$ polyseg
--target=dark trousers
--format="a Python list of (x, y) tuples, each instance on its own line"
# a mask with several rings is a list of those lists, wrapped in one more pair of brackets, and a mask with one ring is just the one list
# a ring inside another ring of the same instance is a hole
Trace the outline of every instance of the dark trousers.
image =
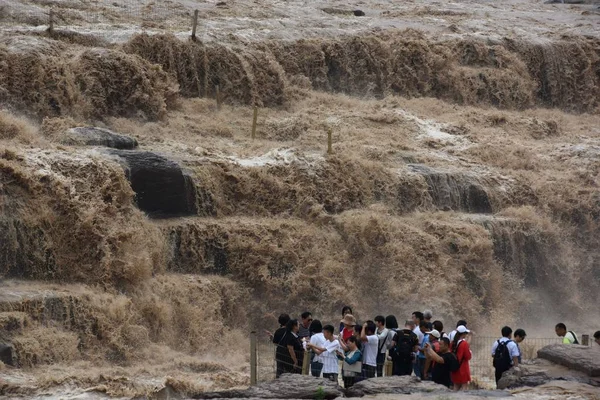
[(276, 378), (279, 378), (284, 372), (284, 363), (281, 361), (277, 361), (276, 364)]
[(408, 360), (402, 361), (395, 361), (393, 364), (393, 375), (396, 376), (408, 376), (412, 374), (413, 370), (413, 361), (409, 359)]
[(322, 369), (323, 369), (323, 363), (319, 362), (314, 362), (313, 360), (310, 365), (311, 371), (311, 375), (314, 377), (320, 377)]
[(374, 378), (376, 375), (376, 371), (377, 367), (376, 366), (366, 365), (363, 364), (363, 375), (365, 379)]
[(349, 388), (353, 386), (355, 382), (355, 378), (353, 377), (343, 377), (344, 388)]
[(504, 372), (506, 372), (506, 370), (500, 370), (496, 369), (495, 372), (496, 385), (499, 381), (501, 379)]
[(377, 358), (377, 375), (378, 377), (382, 377), (383, 375), (383, 370), (385, 362), (386, 357), (386, 353), (378, 353)]
[(323, 373), (323, 378), (325, 378), (337, 383), (338, 379), (338, 374), (336, 373)]

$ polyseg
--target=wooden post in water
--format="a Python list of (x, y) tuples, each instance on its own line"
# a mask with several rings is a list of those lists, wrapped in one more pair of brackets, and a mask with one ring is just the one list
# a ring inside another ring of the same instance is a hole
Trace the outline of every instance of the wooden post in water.
[(204, 73), (204, 97), (208, 99), (209, 88), (208, 90), (209, 85), (209, 81), (208, 76), (209, 70), (208, 72), (209, 67), (207, 51), (206, 43), (204, 41), (203, 45), (204, 51), (203, 61)]
[(252, 331), (250, 335), (250, 384), (254, 386), (257, 382), (257, 335), (256, 331)]
[(310, 358), (310, 352), (308, 351), (304, 351), (304, 356), (302, 362), (302, 375), (307, 375), (309, 374)]
[(257, 119), (258, 114), (258, 110), (257, 106), (254, 106), (253, 118), (252, 129), (252, 139), (255, 139), (256, 135)]
[(590, 336), (586, 334), (585, 334), (583, 335), (582, 336), (582, 345), (586, 346), (590, 346)]
[(220, 85), (216, 85), (216, 96), (217, 110), (220, 110), (221, 108), (221, 100), (220, 89)]
[(328, 154), (332, 154), (333, 153), (332, 148), (332, 128), (329, 128), (328, 131), (328, 147), (327, 152)]
[(53, 33), (54, 31), (54, 10), (51, 8), (49, 11), (49, 24), (48, 31), (49, 33)]
[(191, 39), (194, 41), (196, 41), (196, 34), (198, 19), (199, 12), (200, 11), (196, 10), (194, 11), (194, 15), (192, 23), (192, 30)]

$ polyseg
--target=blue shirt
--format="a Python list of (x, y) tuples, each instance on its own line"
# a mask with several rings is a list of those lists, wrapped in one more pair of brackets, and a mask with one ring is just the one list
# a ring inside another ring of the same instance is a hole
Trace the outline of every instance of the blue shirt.
[[(420, 345), (420, 348), (423, 349), (425, 348), (425, 344), (430, 342), (429, 338), (429, 334), (425, 334), (423, 339)], [(418, 358), (423, 359), (425, 359), (426, 358), (424, 350), (419, 350), (418, 354)]]

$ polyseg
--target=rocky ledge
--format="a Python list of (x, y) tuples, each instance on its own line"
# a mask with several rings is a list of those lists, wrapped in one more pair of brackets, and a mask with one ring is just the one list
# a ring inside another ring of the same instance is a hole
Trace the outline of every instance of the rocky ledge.
[(556, 344), (544, 347), (538, 351), (538, 357), (566, 367), (572, 369), (583, 372), (591, 377), (600, 377), (600, 353), (597, 349), (593, 349), (587, 346), (575, 345)]

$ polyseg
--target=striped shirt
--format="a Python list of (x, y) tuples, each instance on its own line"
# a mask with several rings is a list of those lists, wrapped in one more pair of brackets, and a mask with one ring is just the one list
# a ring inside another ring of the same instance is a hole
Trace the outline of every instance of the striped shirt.
[(308, 328), (305, 328), (301, 321), (299, 324), (299, 328), (298, 337), (302, 339), (303, 338), (305, 337), (310, 338), (310, 329), (309, 331), (310, 326), (310, 324)]
[(336, 374), (339, 373), (339, 366), (336, 351), (340, 350), (339, 342), (336, 340), (332, 341), (326, 341), (324, 347), (326, 350), (320, 356), (323, 363), (323, 368), (322, 372), (325, 374), (334, 373)]

